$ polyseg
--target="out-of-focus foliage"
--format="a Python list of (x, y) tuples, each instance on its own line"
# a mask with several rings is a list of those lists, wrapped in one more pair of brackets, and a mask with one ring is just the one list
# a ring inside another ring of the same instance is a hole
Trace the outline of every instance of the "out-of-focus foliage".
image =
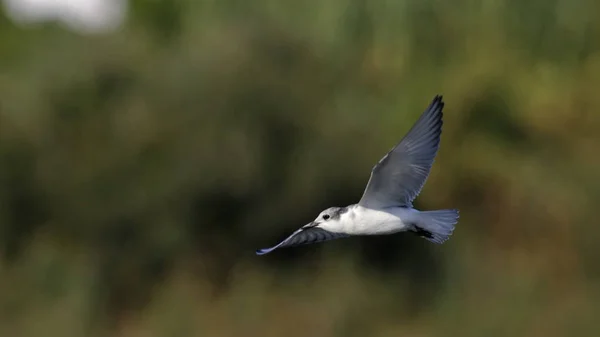
[[(132, 0), (128, 23), (119, 32), (101, 36), (80, 36), (53, 25), (20, 28), (0, 17), (0, 336), (540, 336), (596, 336), (599, 330), (595, 318), (600, 310), (600, 228), (596, 213), (600, 198), (600, 2), (584, 0), (414, 1), (351, 0), (309, 1), (210, 1)], [(441, 149), (430, 177), (415, 206), (421, 209), (460, 207), (462, 218), (452, 239), (440, 247), (410, 235), (347, 239), (255, 256), (254, 250), (274, 243), (330, 206), (352, 204), (359, 199), (373, 164), (400, 139), (436, 93), (443, 93), (447, 103)]]

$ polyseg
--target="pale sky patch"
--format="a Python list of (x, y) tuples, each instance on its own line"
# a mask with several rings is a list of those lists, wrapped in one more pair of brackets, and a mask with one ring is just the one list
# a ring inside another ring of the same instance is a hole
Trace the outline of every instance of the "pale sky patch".
[(98, 33), (116, 30), (125, 20), (127, 8), (127, 0), (2, 0), (7, 16), (19, 25), (27, 25), (47, 21), (56, 20), (61, 22), (69, 28), (82, 33)]

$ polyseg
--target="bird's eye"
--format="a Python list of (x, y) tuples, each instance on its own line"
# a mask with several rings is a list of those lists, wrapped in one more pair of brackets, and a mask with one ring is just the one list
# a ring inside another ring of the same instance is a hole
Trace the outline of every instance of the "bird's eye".
[(330, 217), (330, 215), (326, 214), (321, 217), (325, 220), (328, 220)]

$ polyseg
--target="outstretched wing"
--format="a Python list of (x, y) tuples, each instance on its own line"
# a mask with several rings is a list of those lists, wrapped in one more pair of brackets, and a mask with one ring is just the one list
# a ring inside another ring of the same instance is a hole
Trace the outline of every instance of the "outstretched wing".
[(256, 255), (263, 255), (271, 252), (276, 249), (280, 248), (297, 246), (301, 245), (321, 242), (349, 236), (347, 234), (330, 232), (318, 227), (305, 227), (296, 231), (287, 238), (280, 243), (270, 248), (260, 249), (256, 251)]
[(359, 204), (364, 207), (375, 208), (383, 208), (393, 206), (412, 206), (412, 202), (420, 192), (429, 174), (439, 147), (442, 126), (443, 106), (442, 96), (437, 95), (415, 124), (401, 141), (390, 151), (373, 167), (369, 181)]

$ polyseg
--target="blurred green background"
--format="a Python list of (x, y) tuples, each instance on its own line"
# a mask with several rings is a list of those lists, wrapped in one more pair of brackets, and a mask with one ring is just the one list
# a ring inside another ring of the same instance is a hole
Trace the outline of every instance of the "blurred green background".
[[(370, 0), (252, 1), (130, 0), (126, 21), (118, 30), (102, 34), (78, 34), (55, 22), (23, 27), (0, 14), (0, 336), (315, 336), (599, 336), (600, 301), (600, 226), (597, 213), (600, 197), (600, 2), (589, 0), (400, 1)], [(254, 256), (255, 249), (270, 246), (330, 206), (344, 206), (359, 201), (371, 168), (404, 134), (438, 92), (447, 101), (441, 148), (429, 179), (415, 205), (419, 209), (460, 208), (462, 217), (452, 238), (441, 246), (410, 235), (346, 239)]]

